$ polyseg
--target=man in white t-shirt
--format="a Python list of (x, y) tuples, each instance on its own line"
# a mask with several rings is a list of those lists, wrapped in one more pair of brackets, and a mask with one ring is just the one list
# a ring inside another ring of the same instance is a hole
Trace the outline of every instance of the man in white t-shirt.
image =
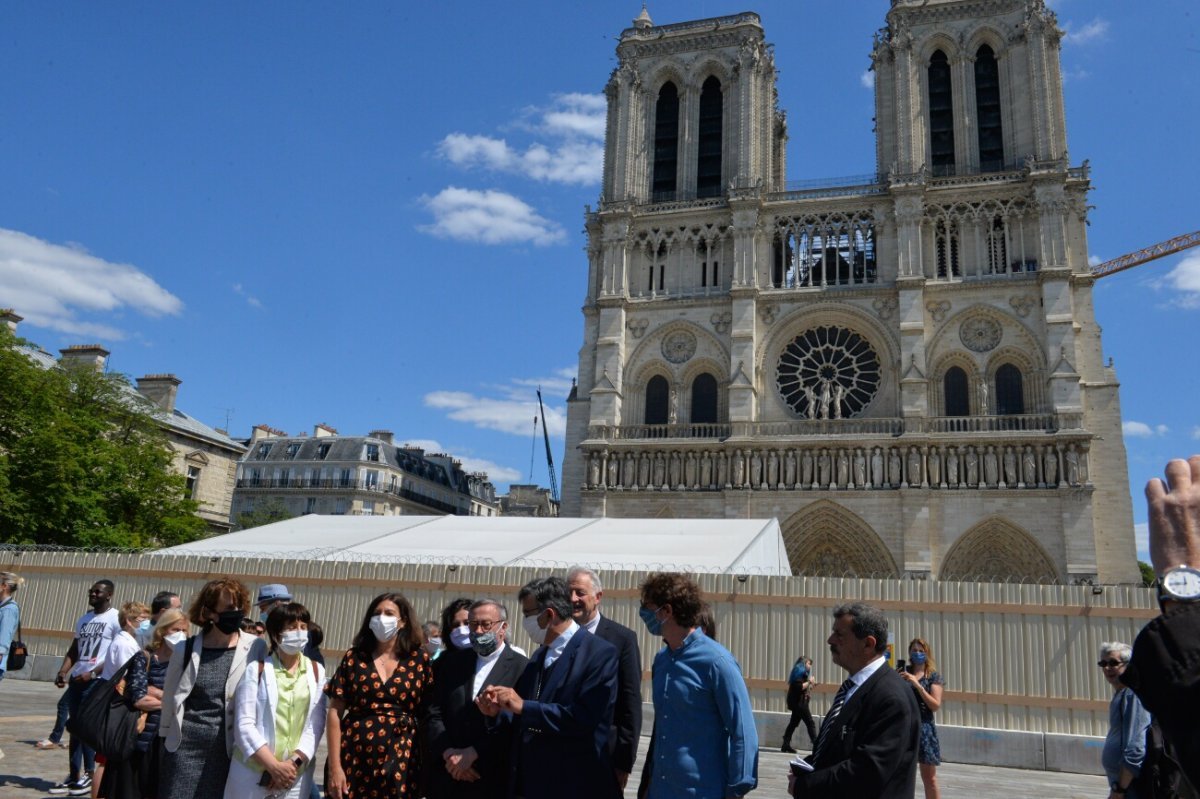
[[(87, 695), (93, 688), (113, 641), (121, 631), (118, 611), (111, 606), (114, 584), (108, 580), (99, 580), (88, 591), (88, 602), (92, 609), (77, 621), (75, 636), (55, 679), (55, 684), (60, 688), (66, 687), (70, 717), (74, 716)], [(92, 775), (95, 765), (95, 753), (72, 734), (70, 741), (70, 769), (67, 781), (51, 788), (48, 792), (55, 795), (86, 796), (91, 793)]]

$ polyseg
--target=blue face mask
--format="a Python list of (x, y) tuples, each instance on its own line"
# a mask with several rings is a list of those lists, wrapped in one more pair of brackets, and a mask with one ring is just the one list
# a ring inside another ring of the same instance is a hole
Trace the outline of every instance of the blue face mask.
[(927, 656), (925, 652), (910, 652), (910, 662), (916, 665), (922, 665), (926, 662)]
[(662, 631), (663, 621), (657, 618), (657, 611), (652, 611), (644, 607), (639, 609), (639, 614), (648, 630), (653, 636), (661, 636)]

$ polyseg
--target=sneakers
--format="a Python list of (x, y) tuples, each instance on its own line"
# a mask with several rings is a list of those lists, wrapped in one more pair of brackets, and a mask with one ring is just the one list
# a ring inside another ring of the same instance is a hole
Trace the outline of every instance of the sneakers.
[(49, 794), (60, 796), (90, 796), (92, 783), (92, 778), (90, 774), (85, 774), (75, 780), (69, 780), (51, 787), (48, 791)]
[(67, 747), (63, 744), (52, 741), (48, 738), (37, 741), (34, 745), (38, 750), (51, 750), (63, 748)]

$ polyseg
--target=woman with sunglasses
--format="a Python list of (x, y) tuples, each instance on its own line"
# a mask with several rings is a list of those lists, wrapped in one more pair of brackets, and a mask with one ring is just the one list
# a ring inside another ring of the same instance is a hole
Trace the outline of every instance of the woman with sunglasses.
[(1140, 772), (1145, 755), (1146, 731), (1151, 722), (1151, 717), (1132, 690), (1122, 684), (1119, 678), (1127, 666), (1132, 653), (1131, 647), (1124, 642), (1102, 643), (1098, 664), (1105, 678), (1115, 690), (1109, 709), (1110, 725), (1102, 752), (1102, 764), (1110, 785), (1110, 799), (1139, 799), (1134, 783)]

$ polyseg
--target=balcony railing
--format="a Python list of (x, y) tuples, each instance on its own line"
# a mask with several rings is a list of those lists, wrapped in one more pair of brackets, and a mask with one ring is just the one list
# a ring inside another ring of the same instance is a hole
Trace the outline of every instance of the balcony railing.
[(1051, 433), (1063, 430), (1079, 430), (1082, 425), (1081, 414), (1034, 414), (901, 418), (895, 417), (818, 420), (799, 420), (702, 424), (624, 425), (594, 425), (589, 428), (589, 439), (608, 441), (650, 441), (666, 439), (718, 440), (749, 438), (857, 437), (896, 437), (907, 434), (1009, 433)]
[(357, 491), (392, 495), (452, 515), (464, 515), (469, 511), (462, 511), (455, 505), (423, 495), (411, 489), (394, 485), (362, 480), (320, 479), (294, 478), (290, 479), (254, 478), (239, 478), (236, 483), (237, 489), (300, 490), (314, 491), (319, 490)]

